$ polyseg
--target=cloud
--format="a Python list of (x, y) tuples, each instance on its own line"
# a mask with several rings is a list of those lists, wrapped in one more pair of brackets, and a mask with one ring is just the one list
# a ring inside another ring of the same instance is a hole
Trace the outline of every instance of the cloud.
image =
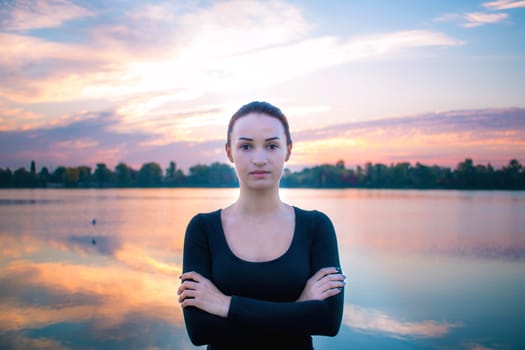
[(141, 143), (141, 146), (159, 146), (171, 144), (175, 141), (185, 141), (198, 142), (208, 140), (212, 134), (217, 135), (216, 130), (218, 126), (225, 129), (226, 125), (225, 110), (229, 107), (221, 104), (213, 105), (201, 105), (191, 108), (181, 108), (176, 106), (179, 101), (178, 96), (168, 95), (157, 95), (132, 99), (126, 102), (116, 111), (120, 117), (120, 122), (114, 125), (111, 130), (120, 133), (132, 133), (138, 131), (147, 131), (155, 137)]
[(463, 16), (459, 14), (455, 13), (448, 13), (439, 16), (433, 19), (433, 22), (446, 22), (459, 20), (463, 18)]
[(484, 2), (483, 5), (484, 7), (489, 9), (496, 10), (501, 10), (525, 7), (525, 1), (521, 0), (496, 0), (498, 1)]
[(111, 131), (112, 126), (118, 123), (118, 117), (112, 112), (102, 112), (98, 113), (83, 113), (72, 115), (57, 121), (56, 125), (27, 130), (8, 132), (0, 132), (0, 144), (4, 145), (8, 151), (2, 154), (2, 158), (10, 163), (18, 158), (31, 157), (48, 166), (71, 165), (71, 161), (75, 159), (92, 166), (101, 161), (116, 165), (120, 161), (126, 158), (126, 154), (132, 150), (131, 146), (146, 140), (153, 136), (138, 131), (133, 134), (122, 134)]
[[(173, 159), (179, 168), (186, 169), (198, 163), (207, 164), (217, 161), (228, 162), (223, 152), (227, 119), (226, 107), (218, 105), (200, 107), (162, 117), (162, 113), (149, 106), (152, 117), (143, 122), (128, 109), (126, 117), (121, 117), (117, 112), (85, 113), (63, 118), (56, 126), (19, 131), (0, 131), (0, 142), (8, 151), (0, 154), (0, 165), (12, 167), (27, 166), (34, 159), (39, 166), (55, 167), (59, 165), (71, 166), (88, 165), (94, 167), (95, 163), (104, 162), (110, 169), (122, 161), (137, 169), (146, 162), (155, 161), (166, 166)], [(506, 165), (510, 159), (517, 158), (525, 153), (525, 110), (518, 108), (503, 109), (459, 110), (354, 122), (293, 131), (294, 149), (288, 167), (308, 166), (345, 159), (351, 165), (363, 164), (367, 161), (388, 163), (406, 161), (454, 166), (467, 157), (472, 157), (476, 162), (490, 163), (495, 166)], [(301, 115), (293, 117), (298, 129), (313, 108), (321, 114), (330, 112), (329, 108), (296, 106)]]
[(95, 147), (99, 144), (98, 141), (93, 140), (88, 138), (81, 138), (83, 139), (69, 140), (64, 141), (60, 142), (54, 144), (57, 148), (61, 148), (69, 150), (70, 149), (75, 149), (86, 150), (87, 148), (91, 148)]
[(456, 131), (462, 133), (468, 131), (513, 131), (525, 132), (525, 109), (521, 108), (508, 108), (506, 109), (489, 109), (459, 110), (429, 113), (407, 116), (393, 117), (334, 125), (315, 130), (306, 130), (299, 133), (300, 136), (307, 139), (314, 139), (320, 136), (349, 136), (349, 132), (359, 135), (369, 134), (370, 129), (376, 129), (379, 136), (387, 130), (396, 130), (403, 134), (407, 131), (420, 130), (425, 132), (446, 133)]
[[(15, 237), (8, 235), (1, 235), (0, 246), (0, 253), (2, 257), (13, 259), (29, 255), (40, 250), (41, 245), (40, 241), (28, 236)], [(2, 205), (6, 205), (3, 202)]]
[(182, 239), (167, 239), (164, 235), (160, 236), (152, 234), (145, 238), (135, 229), (123, 229), (126, 239), (134, 243), (124, 243), (124, 238), (114, 234), (110, 235), (100, 234), (93, 230), (86, 234), (75, 234), (62, 238), (58, 234), (54, 237), (33, 237), (26, 235), (21, 236), (25, 242), (30, 244), (31, 250), (7, 239), (7, 243), (0, 244), (0, 250), (5, 244), (10, 252), (18, 252), (18, 254), (11, 254), (11, 256), (24, 257), (34, 253), (47, 244), (56, 249), (85, 256), (103, 255), (133, 270), (148, 273), (162, 274), (173, 277), (179, 277), (182, 267), (178, 264), (165, 262), (162, 257), (153, 255), (160, 250), (168, 251), (171, 256), (182, 253)]
[(41, 126), (45, 124), (45, 116), (19, 107), (9, 107), (0, 101), (0, 131), (15, 130), (23, 130)]
[(499, 13), (495, 14), (489, 13), (471, 12), (473, 13), (459, 14), (451, 13), (442, 15), (434, 19), (433, 22), (448, 22), (452, 21), (457, 22), (462, 22), (462, 26), (467, 28), (471, 28), (481, 26), (487, 24), (500, 22), (508, 18), (508, 14), (504, 13)]
[(133, 269), (153, 273), (160, 273), (176, 278), (182, 273), (182, 269), (180, 265), (167, 263), (148, 255), (144, 249), (131, 245), (126, 245), (122, 248), (115, 252), (117, 260), (124, 263)]
[[(489, 24), (501, 22), (510, 16), (506, 13), (494, 13), (472, 12), (471, 13), (461, 14), (451, 13), (440, 16), (434, 19), (434, 22), (463, 21), (462, 26), (467, 28), (471, 28)], [(525, 1), (519, 0), (520, 1), (510, 0), (496, 0), (498, 1), (484, 2), (482, 6), (490, 10), (505, 10), (525, 7)]]
[(95, 252), (99, 254), (111, 256), (115, 256), (122, 246), (121, 240), (113, 236), (97, 235), (72, 235), (67, 238), (65, 243), (68, 247), (70, 249), (75, 251), (90, 252), (90, 253)]
[[(92, 344), (98, 348), (108, 347), (123, 348), (137, 347), (142, 348), (155, 345), (165, 348), (173, 348), (175, 343), (179, 342), (184, 333), (182, 311), (176, 300), (176, 290), (178, 286), (178, 279), (168, 278), (160, 278), (154, 274), (123, 268), (117, 264), (85, 265), (57, 262), (34, 262), (19, 260), (7, 264), (0, 271), (0, 280), (2, 284), (1, 299), (0, 328), (3, 334), (0, 344), (7, 343), (10, 347), (19, 344), (26, 344), (31, 348), (40, 344), (42, 349), (53, 348), (61, 349), (60, 344)], [(69, 332), (69, 326), (74, 326), (79, 332)], [(40, 334), (45, 334), (47, 339), (39, 338)], [(120, 339), (118, 345), (114, 343), (116, 338)]]
[(424, 114), (415, 116), (379, 119), (361, 122), (346, 123), (317, 129), (304, 130), (294, 133), (295, 144), (291, 164), (298, 164), (332, 162), (342, 159), (361, 165), (368, 161), (385, 163), (405, 161), (411, 162), (418, 161), (424, 164), (436, 164), (454, 166), (467, 157), (472, 157), (478, 162), (486, 163), (490, 162), (495, 166), (505, 165), (511, 159), (525, 153), (525, 109), (516, 108), (454, 111)]
[(2, 338), (0, 340), (0, 346), (2, 349), (21, 350), (29, 349), (40, 350), (66, 350), (71, 349), (60, 342), (52, 339), (42, 337), (38, 338), (31, 338), (23, 335), (15, 334), (2, 334)]
[(374, 309), (364, 308), (355, 305), (347, 304), (344, 309), (343, 322), (346, 326), (356, 330), (366, 332), (381, 333), (396, 338), (407, 338), (411, 337), (418, 338), (432, 338), (441, 337), (448, 333), (451, 329), (459, 327), (460, 324), (441, 322), (430, 320), (415, 322), (404, 321), (395, 319), (380, 310)]
[[(242, 91), (247, 88), (267, 87), (337, 64), (388, 56), (413, 47), (450, 46), (462, 45), (462, 42), (443, 33), (423, 30), (405, 31), (370, 36), (346, 38), (331, 36), (311, 36), (311, 26), (296, 7), (277, 1), (266, 2), (248, 1), (227, 1), (215, 3), (205, 9), (187, 9), (178, 15), (169, 5), (134, 9), (126, 18), (117, 18), (115, 23), (99, 25), (90, 29), (90, 36), (79, 44), (56, 43), (29, 36), (4, 33), (0, 35), (2, 46), (11, 48), (0, 61), (0, 78), (8, 83), (0, 92), (0, 96), (10, 100), (28, 103), (41, 101), (56, 102), (84, 99), (103, 99), (115, 101), (150, 94), (170, 95), (172, 99), (193, 100), (208, 93)], [(161, 13), (174, 16), (167, 22)]]
[(55, 0), (15, 0), (3, 2), (0, 12), (0, 29), (4, 31), (24, 31), (45, 28), (60, 27), (64, 22), (95, 15), (94, 13), (69, 1)]
[(487, 24), (500, 22), (505, 19), (508, 18), (508, 14), (504, 13), (493, 14), (489, 14), (476, 12), (477, 13), (469, 13), (463, 16), (466, 21), (462, 26), (469, 28), (481, 26)]

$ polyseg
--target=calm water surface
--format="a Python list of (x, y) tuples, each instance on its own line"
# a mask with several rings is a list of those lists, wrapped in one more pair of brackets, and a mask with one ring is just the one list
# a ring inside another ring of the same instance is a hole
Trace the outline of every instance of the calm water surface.
[[(301, 208), (322, 210), (331, 217), (336, 227), (343, 267), (348, 278), (343, 326), (336, 338), (316, 337), (314, 341), (317, 349), (524, 349), (525, 343), (525, 192), (398, 191), (382, 190), (312, 190), (297, 189), (282, 191), (284, 200)], [(0, 190), (0, 349), (193, 349), (187, 337), (176, 295), (181, 267), (181, 251), (185, 227), (192, 215), (226, 206), (236, 198), (236, 189), (113, 189), (105, 190)]]

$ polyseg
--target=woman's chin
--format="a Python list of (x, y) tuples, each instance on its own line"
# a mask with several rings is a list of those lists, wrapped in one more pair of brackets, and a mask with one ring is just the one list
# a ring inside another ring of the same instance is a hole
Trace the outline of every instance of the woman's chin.
[(248, 180), (244, 182), (244, 184), (248, 189), (261, 190), (273, 189), (277, 186), (278, 186), (279, 182), (269, 178), (262, 179), (258, 178), (260, 179), (248, 179)]

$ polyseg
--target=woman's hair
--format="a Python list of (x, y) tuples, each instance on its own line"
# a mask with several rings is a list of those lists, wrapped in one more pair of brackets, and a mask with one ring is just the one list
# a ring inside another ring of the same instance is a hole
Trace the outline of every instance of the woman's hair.
[(253, 101), (243, 106), (231, 117), (228, 128), (227, 135), (227, 144), (231, 146), (231, 135), (235, 122), (240, 118), (248, 114), (252, 113), (256, 113), (263, 114), (273, 117), (277, 119), (282, 123), (286, 137), (287, 145), (293, 144), (292, 143), (289, 127), (289, 125), (286, 117), (279, 108), (267, 102), (261, 101)]

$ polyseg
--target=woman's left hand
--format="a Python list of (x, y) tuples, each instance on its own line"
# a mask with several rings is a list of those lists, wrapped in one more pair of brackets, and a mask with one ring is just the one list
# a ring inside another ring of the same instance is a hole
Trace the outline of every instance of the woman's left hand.
[(182, 307), (193, 306), (214, 315), (222, 317), (227, 317), (229, 310), (231, 299), (231, 297), (225, 295), (209, 280), (196, 272), (193, 271), (182, 274), (181, 277), (182, 282), (177, 293), (180, 296), (178, 300)]
[(307, 282), (298, 300), (296, 301), (319, 300), (324, 300), (332, 296), (339, 294), (346, 283), (346, 276), (342, 274), (339, 268), (333, 267), (329, 267), (327, 268), (322, 268), (311, 277)]

